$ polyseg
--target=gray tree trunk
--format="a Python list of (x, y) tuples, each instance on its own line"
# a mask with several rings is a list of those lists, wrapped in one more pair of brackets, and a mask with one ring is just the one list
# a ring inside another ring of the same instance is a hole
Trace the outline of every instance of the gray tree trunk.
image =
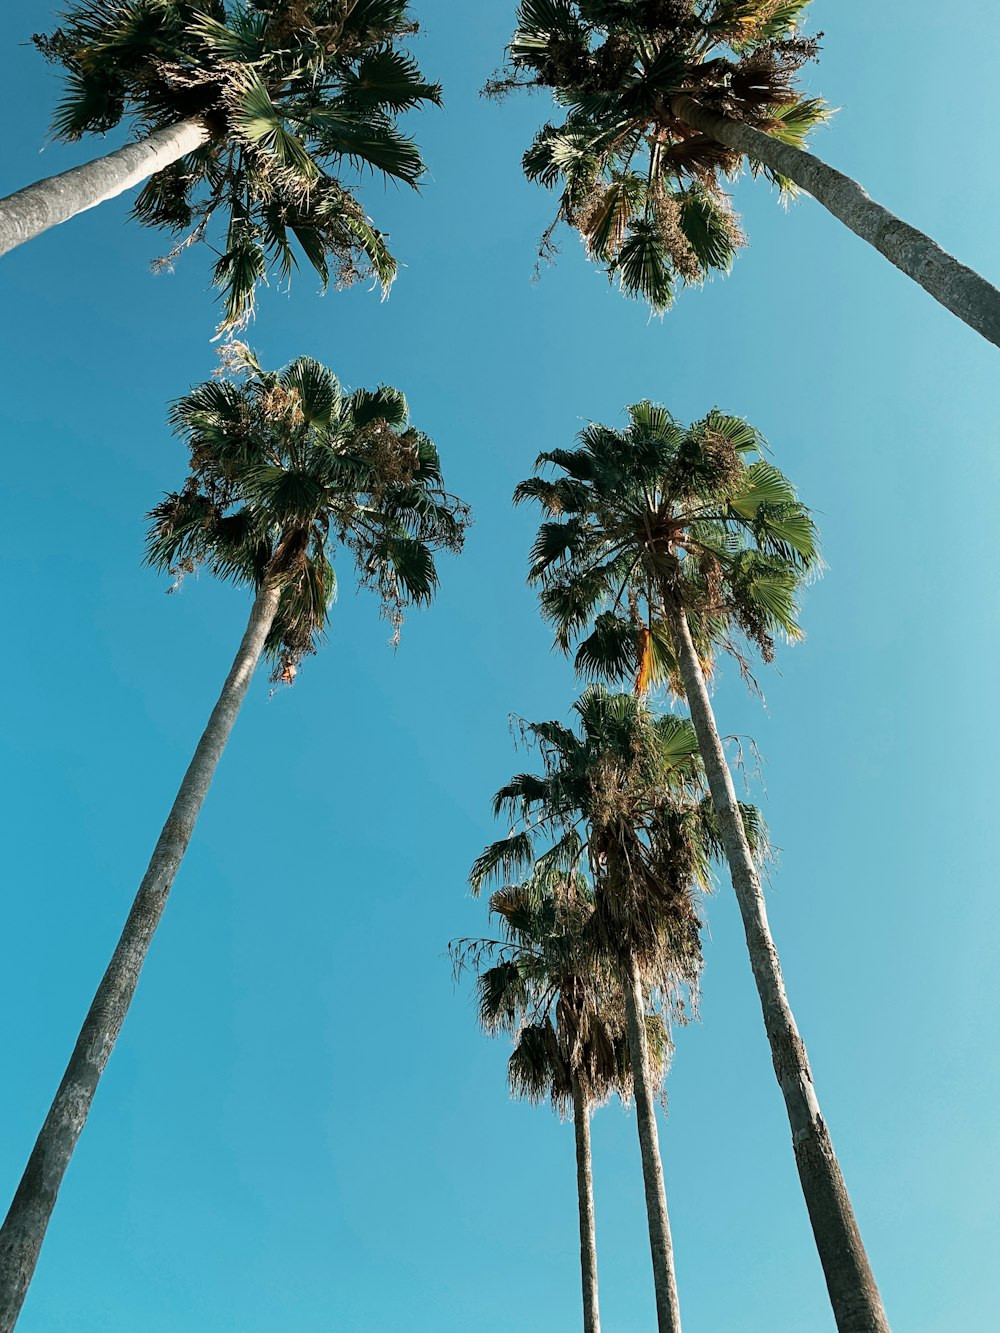
[(0, 256), (45, 231), (140, 184), (154, 174), (200, 147), (210, 136), (201, 120), (187, 119), (167, 128), (154, 131), (147, 137), (80, 166), (37, 182), (0, 200)]
[(573, 1098), (580, 1236), (581, 1270), (584, 1320), (584, 1333), (600, 1333), (595, 1216), (594, 1208), (589, 1105), (578, 1078), (573, 1076)]
[(858, 183), (806, 151), (784, 143), (741, 122), (701, 106), (691, 96), (679, 95), (672, 102), (673, 113), (699, 132), (763, 164), (808, 192), (849, 228), (920, 285), (940, 303), (993, 344), (1000, 346), (1000, 290), (938, 246), (932, 239), (872, 200)]
[(162, 830), (111, 961), (95, 995), (54, 1100), (37, 1139), (0, 1234), (0, 1333), (12, 1333), (33, 1275), (61, 1182), (84, 1126), (99, 1081), (116, 1042), (137, 985), (139, 974), (216, 768), (248, 688), (278, 607), (280, 583), (272, 578), (258, 593), (237, 655)]
[(779, 957), (770, 932), (763, 892), (746, 836), (735, 789), (684, 609), (668, 603), (667, 612), (682, 678), (741, 915), (777, 1079), (785, 1100), (799, 1176), (839, 1333), (889, 1333), (889, 1325), (826, 1124), (822, 1116), (804, 1043), (799, 1035), (785, 990)]
[(682, 1333), (672, 1243), (656, 1123), (653, 1090), (651, 1085), (648, 1040), (645, 1022), (645, 996), (639, 969), (633, 960), (623, 986), (626, 1003), (628, 1042), (635, 1100), (654, 1279), (658, 1333)]

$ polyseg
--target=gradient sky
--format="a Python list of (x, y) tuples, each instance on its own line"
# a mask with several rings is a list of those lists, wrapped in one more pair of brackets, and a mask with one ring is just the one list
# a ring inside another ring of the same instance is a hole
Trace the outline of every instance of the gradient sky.
[[(686, 293), (662, 321), (610, 289), (567, 233), (558, 263), (533, 284), (534, 247), (555, 202), (520, 176), (519, 155), (548, 110), (544, 95), (496, 106), (477, 97), (512, 28), (512, 0), (417, 0), (420, 63), (445, 85), (446, 108), (413, 119), (432, 171), (421, 196), (369, 184), (363, 197), (403, 263), (389, 301), (362, 287), (320, 298), (309, 273), (265, 293), (250, 337), (267, 365), (307, 352), (330, 364), (348, 385), (398, 384), (478, 519), (463, 557), (446, 561), (437, 605), (408, 619), (395, 655), (371, 597), (355, 597), (345, 561), (328, 645), (287, 691), (256, 680), (222, 764), (59, 1202), (18, 1333), (502, 1333), (580, 1328), (572, 1129), (507, 1097), (504, 1045), (478, 1035), (467, 989), (455, 992), (444, 953), (450, 936), (480, 931), (486, 911), (466, 890), (468, 864), (494, 832), (488, 797), (518, 766), (507, 717), (565, 717), (577, 689), (522, 584), (534, 515), (510, 510), (509, 494), (537, 454), (648, 395), (686, 420), (715, 404), (753, 420), (819, 517), (828, 571), (806, 598), (807, 641), (761, 673), (766, 709), (727, 667), (715, 691), (721, 729), (756, 740), (764, 757), (762, 801), (780, 854), (769, 905), (794, 1007), (893, 1328), (922, 1333), (997, 1327), (1000, 908), (996, 885), (997, 436), (998, 354), (806, 198), (784, 212), (764, 182), (742, 181), (736, 199), (752, 242), (729, 279)], [(33, 241), (0, 264), (4, 336), (2, 538), (8, 612), (4, 801), (6, 868), (0, 948), (5, 1077), (0, 1106), (0, 1200), (10, 1198), (179, 780), (239, 640), (248, 600), (204, 576), (165, 599), (166, 580), (141, 567), (144, 512), (183, 477), (184, 453), (164, 427), (165, 403), (214, 369), (207, 252), (187, 253), (170, 276), (148, 271), (168, 242), (130, 224), (121, 199)], [(680, 1032), (661, 1141), (687, 1333), (828, 1333), (833, 1330), (731, 892), (723, 885), (709, 906), (702, 1022)], [(956, 17), (930, 0), (815, 0), (813, 24), (827, 32), (809, 87), (841, 109), (815, 149), (996, 282), (995, 80), (1000, 14), (987, 0), (970, 0)], [(655, 1323), (635, 1124), (613, 1105), (594, 1119), (601, 1308), (611, 1333), (642, 1333)], [(25, 41), (52, 23), (51, 4), (24, 0), (8, 14), (0, 66), (9, 107), (0, 182), (4, 193), (110, 146), (44, 147), (56, 80)]]

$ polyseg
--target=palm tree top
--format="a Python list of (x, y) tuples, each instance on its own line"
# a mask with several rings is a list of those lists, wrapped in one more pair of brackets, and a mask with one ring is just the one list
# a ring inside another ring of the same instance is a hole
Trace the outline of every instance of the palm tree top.
[[(488, 1035), (511, 1034), (515, 1044), (508, 1063), (508, 1081), (513, 1095), (537, 1103), (548, 1099), (561, 1117), (571, 1113), (575, 1081), (592, 1107), (616, 1094), (627, 1103), (633, 1091), (626, 1039), (626, 1011), (620, 980), (595, 947), (590, 927), (596, 910), (593, 891), (583, 875), (537, 870), (525, 882), (495, 890), (489, 901), (490, 920), (498, 925), (497, 936), (454, 940), (448, 947), (458, 977), (467, 967), (475, 973), (478, 1016), (481, 1027)], [(672, 1047), (667, 1016), (658, 1011), (646, 1015), (651, 1075), (661, 1083)]]
[(666, 685), (682, 694), (666, 615), (670, 601), (684, 606), (706, 668), (720, 646), (746, 664), (742, 644), (748, 642), (770, 661), (776, 635), (799, 639), (798, 596), (803, 582), (821, 567), (815, 523), (786, 477), (767, 459), (764, 438), (744, 419), (715, 410), (687, 427), (661, 406), (646, 400), (629, 407), (624, 431), (594, 423), (580, 431), (578, 448), (546, 451), (536, 461), (536, 470), (549, 467), (558, 474), (553, 480), (537, 474), (518, 485), (514, 500), (538, 502), (545, 515), (532, 549), (529, 579), (540, 586), (541, 612), (555, 627), (557, 644), (567, 653), (576, 647), (576, 667), (586, 678)]
[[(712, 885), (711, 863), (722, 853), (712, 802), (706, 797), (696, 737), (689, 721), (671, 714), (655, 715), (639, 697), (592, 686), (574, 704), (575, 727), (556, 721), (520, 724), (525, 740), (540, 752), (542, 771), (518, 773), (495, 794), (494, 813), (508, 822), (509, 833), (488, 846), (473, 865), (469, 880), (477, 893), (490, 882), (511, 883), (529, 875), (529, 886), (550, 876), (587, 876), (592, 886), (594, 911), (585, 932), (596, 952), (619, 964), (624, 957), (636, 958), (650, 983), (673, 995), (687, 988), (693, 997), (700, 968), (698, 896)], [(758, 811), (745, 807), (747, 832), (761, 856), (766, 852), (766, 835)]]
[(425, 81), (413, 59), (398, 43), (417, 29), (403, 0), (74, 0), (53, 33), (33, 39), (45, 56), (66, 69), (66, 91), (52, 122), (56, 137), (69, 140), (109, 131), (125, 120), (141, 135), (193, 117), (207, 126), (208, 139), (197, 151), (153, 177), (138, 196), (133, 213), (142, 222), (182, 236), (174, 252), (205, 236), (214, 218), (221, 220), (225, 246), (215, 267), (215, 281), (223, 291), (225, 329), (241, 325), (252, 315), (256, 287), (271, 268), (286, 280), (297, 265), (293, 239), (324, 282), (349, 283), (368, 269), (387, 290), (397, 269), (385, 241), (340, 175), (368, 170), (416, 187), (425, 170), (418, 146), (396, 126), (399, 114), (427, 103), (440, 104), (440, 86)]
[[(700, 282), (713, 270), (727, 272), (745, 239), (731, 210), (725, 183), (740, 170), (741, 154), (693, 130), (677, 112), (676, 98), (685, 95), (797, 147), (827, 114), (821, 100), (803, 96), (795, 81), (800, 68), (817, 53), (818, 41), (800, 30), (810, 0), (522, 0), (505, 70), (486, 90), (499, 94), (515, 87), (550, 87), (564, 116), (544, 126), (523, 158), (526, 175), (549, 188), (562, 187), (557, 223), (564, 220), (578, 231), (590, 254), (629, 295), (643, 297), (659, 312), (671, 305), (677, 282)], [(790, 184), (781, 177), (771, 176), (785, 190)]]
[(460, 552), (470, 517), (468, 507), (444, 489), (438, 452), (432, 440), (410, 424), (406, 398), (391, 386), (345, 393), (333, 373), (314, 359), (302, 356), (279, 371), (265, 371), (245, 345), (231, 342), (225, 357), (231, 374), (199, 384), (171, 407), (170, 421), (189, 449), (190, 469), (184, 488), (167, 496), (151, 513), (146, 560), (178, 578), (202, 565), (221, 578), (257, 588), (268, 578), (278, 577), (284, 586), (278, 614), (267, 647), (286, 680), (303, 654), (312, 651), (325, 626), (336, 586), (332, 560), (338, 544), (352, 554), (360, 584), (377, 592), (396, 639), (405, 606), (429, 604), (438, 584), (435, 551)]

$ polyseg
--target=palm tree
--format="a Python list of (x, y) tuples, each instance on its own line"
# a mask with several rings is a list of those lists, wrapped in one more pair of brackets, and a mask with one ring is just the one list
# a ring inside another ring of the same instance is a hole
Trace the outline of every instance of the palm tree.
[(179, 237), (169, 260), (218, 224), (221, 250), (213, 276), (223, 295), (223, 329), (243, 325), (253, 312), (255, 290), (272, 267), (286, 280), (297, 265), (293, 239), (326, 286), (331, 276), (342, 286), (369, 269), (387, 290), (397, 269), (385, 240), (337, 174), (345, 165), (416, 186), (425, 170), (419, 149), (395, 124), (399, 113), (426, 103), (440, 104), (440, 86), (427, 83), (398, 40), (416, 30), (403, 0), (73, 0), (59, 28), (34, 40), (45, 56), (66, 70), (66, 92), (52, 122), (55, 136), (66, 141), (106, 132), (126, 121), (138, 140), (73, 170), (45, 179), (0, 200), (0, 255), (79, 213), (144, 182), (132, 213), (140, 223), (165, 228)]
[[(539, 748), (545, 768), (543, 774), (520, 773), (495, 795), (494, 810), (510, 817), (512, 833), (489, 846), (474, 864), (471, 880), (476, 891), (492, 877), (508, 877), (529, 869), (535, 873), (577, 875), (586, 866), (594, 885), (594, 911), (584, 930), (595, 953), (618, 977), (624, 1004), (627, 1040), (642, 1155), (659, 1333), (673, 1333), (681, 1327), (672, 1246), (654, 1112), (655, 1092), (650, 1072), (659, 1058), (650, 1048), (645, 1018), (649, 993), (679, 1007), (683, 993), (695, 994), (702, 961), (695, 893), (707, 885), (716, 819), (702, 792), (696, 739), (689, 723), (672, 716), (654, 717), (639, 699), (594, 687), (575, 704), (581, 735), (557, 722), (522, 724), (525, 737)], [(539, 854), (540, 838), (549, 845)]]
[[(507, 1067), (511, 1092), (536, 1104), (549, 1100), (560, 1118), (572, 1113), (575, 1135), (584, 1333), (599, 1333), (600, 1326), (590, 1127), (591, 1112), (617, 1091), (627, 1099), (631, 1084), (624, 1047), (624, 1008), (620, 987), (587, 947), (586, 926), (594, 911), (592, 890), (583, 876), (556, 872), (497, 890), (490, 898), (490, 916), (500, 924), (501, 938), (458, 939), (449, 946), (457, 976), (468, 965), (475, 971), (480, 1025), (488, 1034), (509, 1033), (516, 1039)], [(662, 1079), (668, 1036), (658, 1015), (647, 1019), (653, 1030), (651, 1046), (661, 1059), (651, 1076)]]
[(578, 229), (590, 253), (631, 294), (643, 297), (660, 312), (670, 305), (676, 281), (699, 280), (704, 254), (719, 253), (726, 269), (741, 241), (724, 186), (745, 164), (790, 191), (799, 186), (983, 337), (1000, 346), (1000, 291), (944, 251), (934, 241), (871, 199), (859, 184), (804, 150), (809, 132), (829, 114), (822, 100), (803, 96), (795, 81), (801, 67), (818, 53), (818, 41), (800, 31), (810, 0), (521, 0), (506, 76), (492, 81), (487, 90), (499, 93), (518, 86), (550, 87), (566, 113), (561, 123), (545, 125), (523, 158), (525, 173), (549, 187), (562, 183), (558, 218)]
[(669, 684), (686, 696), (742, 918), (777, 1078), (785, 1100), (800, 1179), (840, 1333), (889, 1329), (886, 1317), (816, 1093), (809, 1062), (788, 1001), (757, 870), (705, 682), (717, 648), (732, 650), (747, 671), (746, 645), (757, 647), (767, 661), (773, 656), (775, 635), (799, 638), (796, 595), (803, 580), (819, 563), (815, 526), (787, 479), (763, 457), (764, 441), (746, 421), (715, 411), (686, 429), (662, 407), (646, 402), (628, 408), (629, 426), (624, 432), (593, 424), (581, 432), (579, 449), (546, 452), (537, 460), (561, 471), (554, 481), (536, 476), (518, 485), (516, 500), (537, 500), (548, 515), (534, 544), (530, 578), (540, 584), (542, 612), (556, 628), (557, 643), (568, 652), (579, 639), (576, 663), (583, 675)]
[(0, 1333), (12, 1331), (32, 1277), (57, 1194), (133, 996), (144, 961), (215, 770), (262, 653), (273, 658), (276, 676), (290, 682), (303, 655), (313, 651), (324, 627), (334, 589), (333, 550), (338, 543), (353, 555), (361, 585), (375, 589), (397, 632), (404, 605), (430, 603), (437, 585), (434, 550), (460, 550), (467, 519), (466, 509), (442, 489), (438, 453), (430, 439), (410, 426), (404, 395), (390, 387), (344, 395), (332, 373), (314, 360), (301, 357), (279, 372), (265, 372), (243, 348), (241, 378), (203, 383), (175, 404), (170, 417), (190, 449), (190, 474), (182, 491), (169, 495), (151, 512), (148, 562), (179, 577), (200, 566), (255, 591), (248, 624), (231, 668), (157, 842), (117, 946), (91, 1006), (0, 1233)]

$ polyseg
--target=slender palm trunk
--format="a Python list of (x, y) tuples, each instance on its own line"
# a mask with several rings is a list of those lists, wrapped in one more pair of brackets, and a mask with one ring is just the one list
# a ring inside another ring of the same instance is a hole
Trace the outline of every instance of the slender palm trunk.
[(573, 1099), (580, 1236), (581, 1270), (584, 1320), (584, 1333), (600, 1333), (595, 1217), (594, 1208), (590, 1126), (590, 1108), (578, 1077), (573, 1077)]
[(281, 591), (278, 580), (267, 581), (256, 598), (239, 650), (164, 825), (109, 966), (99, 986), (0, 1233), (0, 1333), (11, 1333), (20, 1313), (64, 1175), (86, 1121), (96, 1089), (115, 1044), (137, 985), (138, 977), (214, 773), (237, 716), (275, 616)]
[(889, 1333), (889, 1326), (830, 1137), (820, 1109), (804, 1043), (800, 1038), (785, 990), (778, 953), (771, 936), (761, 884), (747, 840), (735, 790), (685, 612), (675, 604), (668, 605), (667, 612), (693, 724), (700, 749), (742, 919), (777, 1079), (785, 1100), (799, 1176), (839, 1333)]
[(0, 256), (45, 231), (142, 183), (149, 177), (200, 147), (209, 137), (207, 127), (200, 120), (188, 119), (169, 127), (155, 131), (137, 143), (132, 143), (83, 165), (37, 182), (0, 200)]
[(632, 960), (624, 987), (627, 1015), (628, 1043), (635, 1098), (654, 1279), (658, 1333), (682, 1333), (672, 1243), (656, 1124), (653, 1091), (650, 1078), (648, 1041), (645, 1020), (645, 1001), (643, 985), (637, 964)]
[(693, 128), (773, 170), (807, 191), (850, 229), (884, 255), (896, 267), (920, 284), (929, 294), (985, 338), (1000, 347), (1000, 290), (939, 247), (932, 239), (872, 200), (858, 183), (806, 151), (784, 143), (741, 122), (704, 107), (683, 93), (672, 100), (674, 114)]

